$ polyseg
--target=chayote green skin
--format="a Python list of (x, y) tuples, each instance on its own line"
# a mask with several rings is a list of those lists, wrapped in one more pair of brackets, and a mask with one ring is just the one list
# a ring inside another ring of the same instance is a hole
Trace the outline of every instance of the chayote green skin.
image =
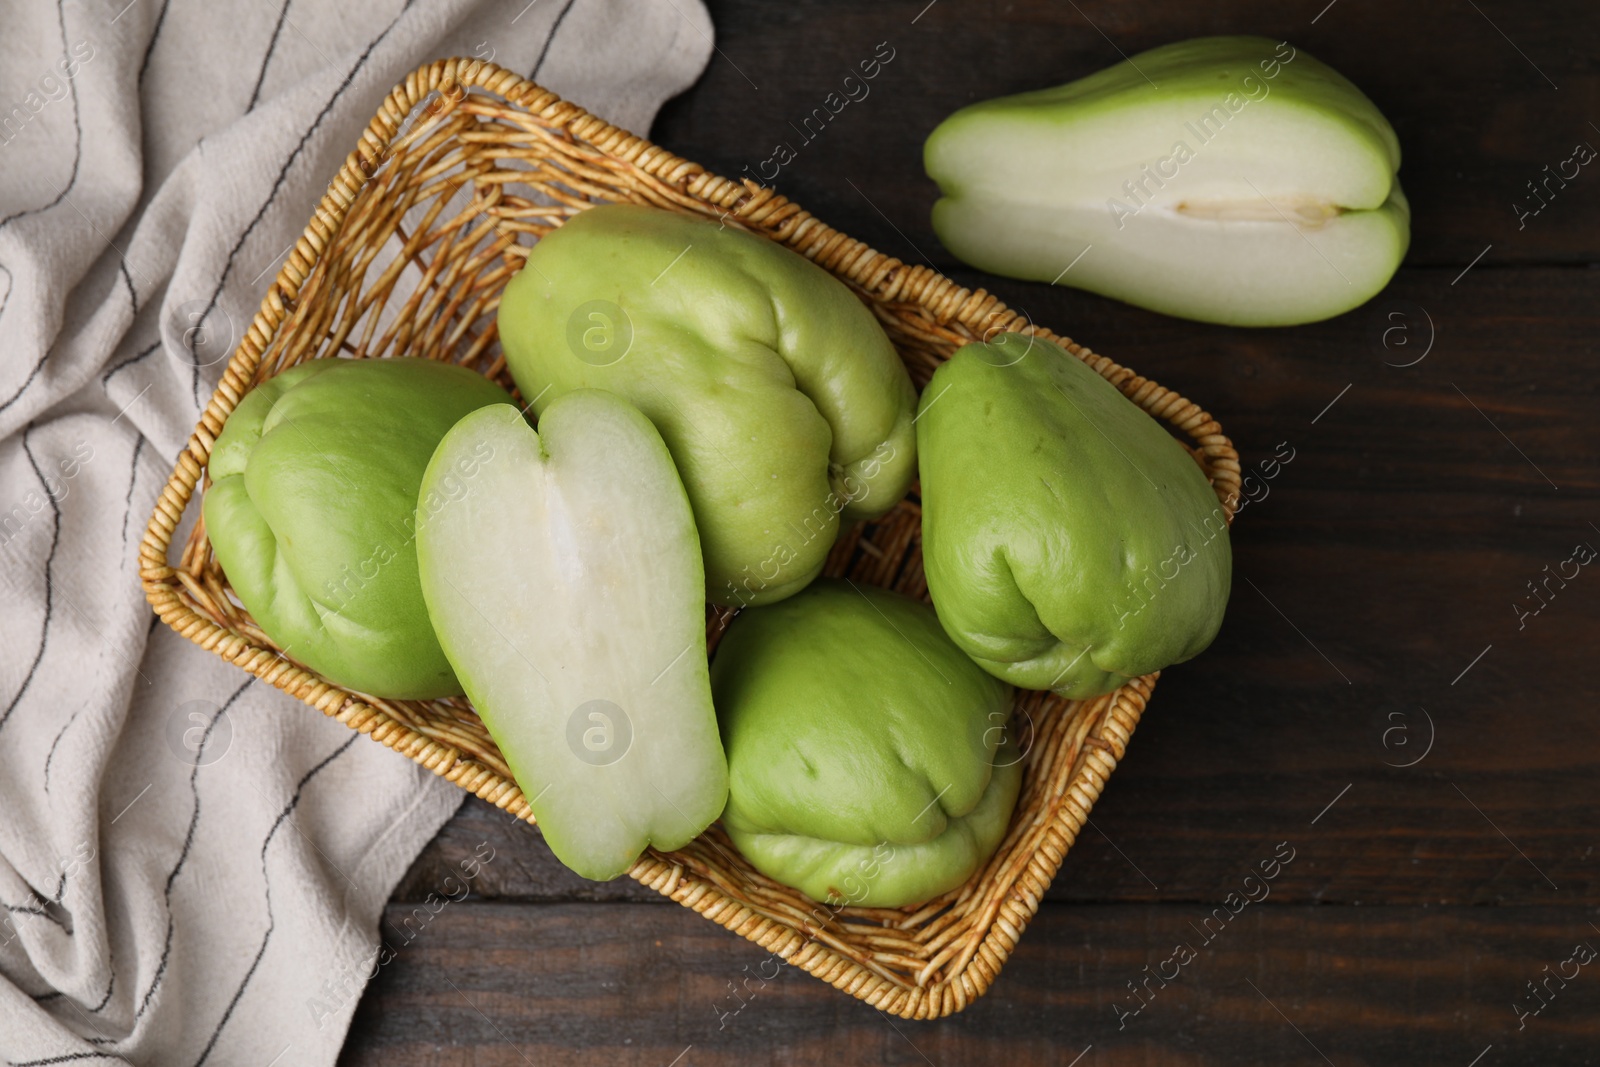
[(982, 671), (948, 639), (928, 606), (889, 591), (823, 578), (782, 603), (746, 610), (729, 626), (711, 666), (711, 685), (729, 768), (729, 798), (721, 820), (730, 836), (757, 870), (818, 900), (895, 908), (924, 901), (961, 884), (990, 857), (1003, 837), (1020, 787), (1020, 757), (1005, 739), (1012, 690)]
[(538, 412), (572, 389), (597, 388), (623, 395), (651, 419), (668, 445), (689, 496), (702, 543), (709, 601), (730, 605), (766, 604), (794, 593), (816, 577), (843, 521), (879, 516), (901, 499), (915, 474), (914, 388), (895, 350), (869, 310), (841, 282), (807, 259), (769, 240), (735, 227), (640, 205), (606, 205), (584, 211), (538, 242), (521, 272), (508, 283), (499, 308), (499, 334), (512, 375)]
[(508, 393), (481, 375), (458, 366), (422, 359), (352, 360), (329, 358), (295, 366), (253, 388), (232, 413), (212, 450), (203, 513), (212, 546), (235, 593), (261, 628), (286, 654), (340, 685), (382, 698), (425, 699), (461, 694), (461, 688), (435, 636), (419, 585), (414, 539), (414, 517), (421, 478), (439, 440), (462, 416), (480, 407), (512, 401)]
[(1224, 512), (1197, 463), (1167, 431), (1086, 364), (1045, 340), (1007, 333), (986, 344), (967, 344), (938, 369), (924, 392), (919, 422), (924, 566), (928, 589), (947, 634), (985, 670), (1020, 687), (1086, 698), (1195, 655), (1211, 642), (1221, 623), (1230, 590), (1231, 554)]

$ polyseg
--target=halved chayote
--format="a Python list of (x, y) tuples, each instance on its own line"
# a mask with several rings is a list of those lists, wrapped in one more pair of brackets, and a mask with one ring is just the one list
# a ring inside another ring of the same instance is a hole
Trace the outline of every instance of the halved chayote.
[(467, 416), (445, 436), (427, 469), (418, 502), (418, 550), (423, 592), (444, 650), (526, 796), (547, 842), (561, 862), (588, 879), (606, 880), (625, 872), (646, 847), (681, 848), (718, 816), (727, 794), (727, 774), (708, 682), (701, 554), (689, 504), (664, 443), (645, 415), (614, 394), (582, 389), (549, 404), (535, 432), (512, 405), (491, 406)]
[(1400, 145), (1391, 125), (1367, 97), (1341, 74), (1291, 45), (1258, 37), (1211, 37), (1161, 46), (1066, 85), (975, 103), (954, 113), (935, 129), (925, 145), (925, 170), (941, 187), (932, 222), (945, 247), (973, 266), (1009, 276), (1074, 286), (1179, 317), (1238, 326), (1290, 325), (1328, 318), (1364, 303), (1388, 283), (1409, 245), (1409, 206), (1399, 187)]

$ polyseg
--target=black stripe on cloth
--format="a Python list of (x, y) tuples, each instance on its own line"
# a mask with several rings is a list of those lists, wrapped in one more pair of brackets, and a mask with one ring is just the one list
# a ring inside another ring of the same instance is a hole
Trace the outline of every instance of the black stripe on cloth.
[(125, 509), (122, 527), (122, 545), (126, 550), (127, 542), (127, 531), (133, 493), (136, 486), (140, 454), (145, 440), (142, 435), (137, 438), (132, 457), (130, 480), (127, 492), (125, 496)]
[[(80, 168), (82, 144), (82, 126), (75, 80), (68, 78), (68, 83), (73, 103), (72, 111), (75, 130), (75, 146), (72, 166), (66, 186), (58, 192), (53, 200), (38, 207), (20, 210), (0, 220), (0, 229), (17, 219), (46, 211), (60, 204), (75, 185)], [(63, 61), (69, 58), (67, 32), (65, 22), (64, 6), (65, 0), (58, 0), (58, 20), (61, 36)]]
[(256, 680), (252, 675), (235, 690), (208, 723), (195, 755), (195, 762), (191, 769), (190, 788), (193, 801), (191, 815), (179, 856), (166, 881), (164, 892), (164, 902), (167, 914), (167, 927), (163, 949), (154, 977), (135, 1014), (135, 1023), (144, 1014), (163, 978), (169, 959), (175, 927), (171, 905), (171, 897), (174, 884), (185, 863), (193, 842), (200, 812), (197, 778), (202, 762), (201, 757), (217, 721)]
[(110, 378), (116, 373), (129, 366), (146, 358), (155, 351), (162, 347), (162, 341), (158, 339), (157, 341), (121, 363), (111, 368), (102, 375), (102, 383), (103, 387), (108, 383)]
[(56, 736), (49, 750), (43, 769), (43, 789), (48, 794), (50, 787), (50, 770), (54, 755), (62, 739), (84, 708), (80, 706), (68, 719)]
[(49, 357), (49, 349), (47, 348), (44, 354), (38, 359), (20, 387), (16, 390), (10, 398), (0, 404), (0, 411), (6, 410), (25, 392), (42, 370)]
[(260, 67), (257, 78), (246, 109), (247, 113), (254, 110), (259, 100), (265, 77), (285, 22), (290, 0), (284, 0), (277, 20)]
[(139, 303), (138, 294), (130, 275), (125, 257), (119, 256), (119, 270), (129, 292), (133, 314), (137, 316), (139, 309)]
[(163, 0), (155, 23), (150, 40), (147, 44), (145, 52), (141, 62), (137, 83), (141, 88), (156, 43), (160, 35), (168, 8), (170, 0)]
[[(75, 132), (74, 156), (68, 182), (49, 203), (39, 207), (20, 210), (0, 221), (0, 229), (19, 218), (44, 212), (58, 205), (75, 186), (79, 173), (81, 159), (83, 134), (80, 109), (75, 79), (67, 79), (72, 100), (72, 113)], [(0, 404), (0, 412), (4, 411), (17, 401), (38, 376), (49, 356), (51, 346), (47, 346), (22, 384), (10, 397)], [(60, 27), (63, 59), (68, 57), (68, 42), (64, 10), (65, 0), (58, 0), (58, 23)], [(0, 717), (0, 726), (5, 721)], [(8, 287), (7, 305), (10, 293)]]
[(36, 674), (46, 649), (49, 626), (53, 609), (52, 566), (60, 542), (61, 522), (61, 510), (31, 450), (28, 438), (34, 427), (31, 422), (24, 430), (22, 437), (22, 447), (35, 473), (44, 489), (52, 510), (53, 522), (51, 545), (44, 564), (44, 584), (45, 592), (44, 615), (40, 630), (39, 646), (23, 682), (0, 717), (0, 731), (4, 727), (24, 696)]
[[(29, 915), (46, 919), (63, 930), (70, 933), (63, 921), (47, 909), (33, 905), (13, 905), (0, 903), (0, 907), (4, 908), (9, 914), (16, 914)], [(37, 897), (36, 893), (32, 894)]]
[(293, 812), (310, 780), (350, 748), (360, 737), (359, 732), (353, 734), (327, 757), (307, 771), (297, 784), (291, 797), (274, 822), (261, 847), (261, 857), (264, 893), (267, 911), (268, 925), (253, 961), (229, 1003), (194, 1067), (202, 1067), (212, 1051), (221, 1033), (247, 988), (264, 955), (275, 925), (271, 902), (271, 882), (267, 868), (267, 854), (271, 841)]
[(552, 28), (543, 45), (529, 76), (529, 80), (535, 81), (562, 24), (568, 13), (574, 5), (575, 0), (568, 0), (552, 24)]
[[(375, 49), (409, 11), (414, 0), (407, 0), (402, 10), (374, 40), (366, 47), (290, 154), (280, 170), (266, 200), (230, 250), (213, 292), (208, 300), (204, 310), (194, 322), (203, 323), (215, 307), (243, 245), (263, 219), (285, 181), (290, 169), (303, 151), (306, 145)], [(200, 393), (200, 365), (197, 358), (192, 366), (192, 389), (195, 402), (198, 406), (203, 403)]]
[(114, 990), (116, 975), (114, 965), (110, 958), (109, 949), (108, 950), (108, 963), (110, 971), (110, 978), (106, 992), (101, 1001), (95, 1006), (87, 1010), (93, 1013), (97, 1013), (103, 1010), (109, 1002)]

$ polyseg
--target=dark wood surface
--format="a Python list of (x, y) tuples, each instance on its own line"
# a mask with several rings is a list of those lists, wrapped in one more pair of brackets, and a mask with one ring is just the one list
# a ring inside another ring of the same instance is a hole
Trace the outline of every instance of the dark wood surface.
[[(997, 986), (964, 1014), (931, 1024), (888, 1019), (800, 972), (739, 985), (766, 958), (759, 949), (630, 882), (587, 884), (559, 868), (534, 830), (471, 800), (407, 874), (385, 921), (416, 932), (366, 991), (343, 1058), (346, 1064), (782, 1064), (1106, 1064), (1600, 1064), (1600, 965), (1557, 983), (1580, 942), (1600, 948), (1600, 570), (1586, 567), (1534, 617), (1513, 608), (1581, 542), (1600, 542), (1600, 171), (1585, 172), (1518, 230), (1527, 185), (1584, 141), (1600, 147), (1600, 13), (1585, 3), (1220, 3), (766, 3), (711, 3), (720, 49), (703, 80), (661, 114), (656, 140), (727, 175), (758, 164), (881, 41), (896, 50), (863, 101), (849, 105), (772, 183), (830, 223), (910, 262), (927, 262), (1210, 407), (1253, 470), (1286, 443), (1295, 456), (1242, 512), (1234, 532), (1236, 580), (1226, 625), (1208, 653), (1164, 676), (1130, 750)], [(1151, 46), (1196, 35), (1247, 32), (1288, 40), (1350, 76), (1396, 124), (1414, 218), (1408, 264), (1373, 304), (1320, 325), (1257, 332), (1180, 322), (1078, 292), (980, 275), (951, 260), (927, 224), (935, 189), (921, 172), (920, 142), (943, 115), (970, 100), (1063, 82)], [(1196, 927), (1283, 840), (1296, 851), (1264, 902), (1247, 907), (1207, 944)], [(483, 842), (495, 850), (469, 898), (420, 923), (406, 919)], [(1197, 953), (1135, 1016), (1133, 991), (1183, 940)]]

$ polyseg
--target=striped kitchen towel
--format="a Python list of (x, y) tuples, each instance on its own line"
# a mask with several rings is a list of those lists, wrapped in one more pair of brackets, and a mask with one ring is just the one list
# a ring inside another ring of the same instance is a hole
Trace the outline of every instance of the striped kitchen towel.
[(426, 60), (475, 55), (525, 74), (617, 124), (645, 133), (660, 103), (693, 83), (712, 52), (711, 21), (695, 0), (14, 0), (0, 36), (0, 1056), (15, 1065), (122, 1063), (183, 1067), (333, 1064), (376, 953), (380, 912), (393, 886), (464, 795), (404, 758), (301, 705), (156, 624), (137, 583), (136, 547), (159, 491), (263, 291), (356, 139), (392, 86)]

